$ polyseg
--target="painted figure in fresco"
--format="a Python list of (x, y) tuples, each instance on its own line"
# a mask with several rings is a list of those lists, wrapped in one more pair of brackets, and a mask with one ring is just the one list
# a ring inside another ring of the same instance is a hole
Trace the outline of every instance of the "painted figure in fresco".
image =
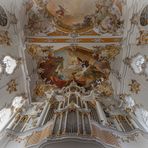
[(78, 57), (77, 58), (80, 63), (82, 67), (82, 68), (87, 67), (89, 66), (89, 62), (87, 60), (83, 60)]
[(98, 25), (100, 31), (104, 32), (108, 32), (111, 33), (117, 31), (121, 26), (123, 22), (121, 20), (121, 13), (119, 9), (114, 2), (110, 0), (109, 2), (108, 0), (104, 3), (105, 2), (99, 3), (100, 2), (96, 3), (96, 5), (95, 22), (96, 26)]
[(101, 79), (108, 80), (110, 72), (110, 65), (108, 61), (104, 59), (96, 60), (95, 61), (93, 64), (91, 64), (86, 60), (82, 60), (78, 57), (77, 56), (78, 62), (79, 60), (82, 68), (82, 70), (77, 72), (77, 73), (74, 74), (74, 77), (77, 82), (79, 82), (79, 84), (88, 86), (90, 83), (94, 82), (99, 79)]
[(93, 19), (92, 20), (93, 16), (91, 15), (87, 15), (86, 17), (85, 15), (82, 25), (87, 25), (85, 26), (92, 24), (94, 22), (92, 21)]
[(93, 53), (93, 56), (95, 60), (94, 64), (93, 64), (96, 68), (96, 69), (102, 73), (103, 75), (103, 77), (106, 81), (109, 77), (111, 69), (109, 61), (105, 58), (101, 57), (99, 53), (95, 53), (94, 55)]
[(110, 65), (107, 59), (103, 58), (101, 58), (99, 54), (95, 55), (91, 54), (88, 56), (88, 61), (86, 58), (83, 53), (85, 51), (78, 50), (78, 48), (76, 52), (72, 52), (72, 55), (67, 53), (68, 57), (66, 59), (63, 57), (56, 57), (50, 56), (50, 55), (39, 64), (40, 74), (42, 79), (45, 80), (46, 83), (54, 84), (58, 87), (61, 88), (65, 86), (71, 82), (72, 81), (74, 81), (81, 86), (85, 86), (88, 87), (93, 83), (100, 79), (107, 80), (109, 79), (110, 69)]
[(63, 7), (64, 6), (59, 5), (59, 8), (56, 12), (57, 16), (60, 18), (64, 16), (66, 11)]
[[(62, 66), (63, 58), (61, 57), (56, 57), (48, 56), (48, 59), (46, 60), (41, 61), (40, 65), (39, 63), (39, 68), (44, 70), (40, 73), (41, 78), (45, 80), (45, 82), (48, 82), (53, 83), (55, 82), (60, 88), (62, 84), (61, 84), (62, 82), (60, 81), (60, 82), (57, 80), (61, 80), (59, 79), (56, 71), (56, 69), (60, 66)], [(64, 83), (65, 85), (65, 82), (63, 82)], [(59, 82), (59, 84), (57, 83)]]

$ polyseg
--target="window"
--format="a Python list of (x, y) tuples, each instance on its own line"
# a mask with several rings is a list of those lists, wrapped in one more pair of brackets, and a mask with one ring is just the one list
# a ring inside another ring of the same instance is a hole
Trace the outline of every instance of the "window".
[(17, 61), (13, 58), (9, 56), (5, 56), (3, 60), (3, 64), (4, 63), (6, 68), (5, 69), (6, 73), (8, 74), (12, 74), (17, 66)]

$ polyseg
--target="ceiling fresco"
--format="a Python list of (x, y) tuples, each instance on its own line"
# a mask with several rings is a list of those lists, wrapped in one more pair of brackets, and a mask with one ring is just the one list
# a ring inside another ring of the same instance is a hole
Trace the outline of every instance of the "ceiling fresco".
[[(25, 28), (33, 31), (32, 32), (36, 33), (38, 32), (34, 32), (35, 30), (40, 32), (44, 33), (51, 32), (55, 31), (55, 28), (61, 31), (69, 33), (70, 32), (75, 32), (79, 33), (86, 32), (92, 29), (93, 29), (98, 33), (102, 34), (107, 33), (119, 35), (123, 34), (122, 33), (123, 28), (122, 7), (123, 5), (121, 1), (109, 0), (105, 1), (101, 0), (91, 0), (93, 1), (85, 0), (74, 0), (68, 1), (64, 0), (58, 1), (60, 0), (48, 0), (44, 1), (36, 0), (29, 3), (28, 4), (29, 19), (28, 26)], [(38, 6), (34, 9), (33, 3)], [(34, 28), (36, 29), (34, 30), (31, 29)]]
[[(4, 116), (9, 119), (10, 107), (12, 112), (23, 113), (16, 116), (17, 123), (12, 129), (17, 132), (19, 127), (22, 132), (38, 127), (42, 129), (33, 133), (35, 141), (38, 143), (43, 133), (41, 132), (45, 123), (50, 124), (50, 128), (59, 130), (63, 128), (60, 132), (55, 132), (58, 138), (64, 135), (62, 130), (66, 131), (67, 120), (73, 129), (76, 122), (71, 114), (76, 112), (80, 115), (75, 117), (80, 121), (83, 114), (82, 120), (90, 114), (90, 121), (95, 118), (92, 128), (94, 133), (93, 138), (97, 136), (101, 138), (103, 131), (101, 129), (104, 125), (104, 131), (111, 130), (109, 140), (112, 141), (111, 137), (113, 137), (114, 129), (121, 132), (125, 133), (127, 138), (125, 141), (120, 139), (123, 143), (137, 141), (136, 136), (142, 136), (141, 131), (148, 131), (148, 103), (147, 99), (148, 75), (148, 53), (147, 49), (148, 41), (148, 0), (135, 0), (131, 1), (127, 0), (23, 0), (17, 1), (9, 0), (9, 9), (0, 5), (0, 35), (0, 90), (0, 96), (1, 100), (0, 105), (0, 120), (4, 121)], [(77, 137), (85, 134), (78, 129)], [(100, 127), (98, 132), (95, 123), (98, 120)], [(87, 129), (88, 123), (86, 120), (86, 128), (83, 122), (82, 128)], [(48, 127), (43, 130), (49, 134)], [(107, 133), (102, 139), (107, 139)], [(115, 134), (115, 139), (121, 138)], [(27, 142), (31, 138), (27, 135)], [(39, 131), (41, 136), (36, 137)], [(21, 4), (16, 6), (18, 2), (22, 2)], [(127, 133), (131, 132), (131, 138)], [(0, 0), (5, 2), (6, 0)], [(58, 126), (52, 126), (58, 124)], [(47, 138), (50, 138), (48, 134)]]
[[(113, 89), (110, 83), (110, 78), (109, 78), (111, 70), (111, 67), (110, 62), (119, 54), (121, 47), (116, 45), (97, 46), (95, 46), (93, 50), (79, 46), (71, 47), (73, 46), (65, 46), (65, 47), (54, 50), (53, 47), (43, 46), (37, 45), (33, 44), (35, 45), (28, 45), (27, 48), (28, 53), (36, 60), (38, 66), (37, 66), (39, 78), (42, 82), (42, 84), (46, 85), (48, 84), (52, 85), (52, 87), (62, 88), (69, 85), (71, 82), (75, 81), (78, 85), (90, 90), (94, 87), (96, 87), (102, 96), (109, 96), (113, 95)], [(46, 89), (42, 87), (43, 85), (38, 84), (34, 93), (40, 96), (44, 95), (44, 92)]]
[[(123, 15), (123, 2), (119, 0), (106, 0), (105, 2), (102, 0), (80, 0), (82, 1), (76, 0), (67, 1), (65, 0), (35, 0), (33, 1), (28, 1), (26, 5), (28, 17), (28, 23), (25, 28), (25, 33), (27, 37), (27, 51), (30, 56), (36, 61), (37, 65), (39, 80), (36, 87), (35, 92), (36, 96), (42, 96), (45, 89), (43, 85), (49, 84), (58, 88), (62, 88), (68, 85), (74, 80), (77, 84), (77, 85), (82, 86), (88, 89), (93, 89), (93, 87), (96, 87), (100, 93), (106, 96), (110, 96), (113, 95), (113, 90), (110, 79), (110, 74), (112, 70), (111, 63), (116, 57), (120, 53), (122, 40), (123, 26), (124, 23), (122, 15)], [(90, 47), (84, 46), (79, 45), (79, 43), (88, 44), (92, 45)], [(63, 46), (55, 49), (55, 43)], [(45, 43), (49, 44), (49, 46), (41, 45)], [(66, 43), (69, 45), (61, 45)], [(99, 47), (98, 43), (102, 43)]]
[(54, 83), (60, 87), (65, 85), (66, 84), (70, 82), (68, 81), (76, 80), (79, 84), (84, 85), (88, 85), (94, 81), (96, 81), (98, 79), (102, 78), (106, 80), (109, 78), (110, 68), (109, 62), (104, 58), (100, 58), (100, 60), (98, 55), (93, 55), (93, 53), (82, 48), (76, 47), (76, 49), (72, 49), (71, 47), (61, 50), (57, 51), (54, 52), (54, 56), (48, 56), (47, 60), (43, 60), (39, 65), (39, 68), (44, 70), (43, 71), (41, 74), (41, 77), (47, 81), (49, 82), (50, 80), (53, 84)]
[(65, 31), (72, 31), (70, 30), (77, 31), (86, 31), (86, 30), (94, 27), (94, 26), (98, 27), (99, 31), (106, 32), (115, 32), (119, 29), (120, 29), (122, 23), (121, 19), (122, 11), (122, 6), (120, 2), (119, 1), (117, 2), (108, 0), (104, 2), (105, 1), (99, 0), (91, 0), (93, 1), (85, 0), (80, 0), (82, 1), (77, 0), (73, 0), (69, 1), (64, 0), (58, 1), (60, 0), (49, 0), (47, 5), (47, 9), (52, 16), (54, 16), (55, 21), (58, 27), (62, 28), (60, 29), (65, 29)]

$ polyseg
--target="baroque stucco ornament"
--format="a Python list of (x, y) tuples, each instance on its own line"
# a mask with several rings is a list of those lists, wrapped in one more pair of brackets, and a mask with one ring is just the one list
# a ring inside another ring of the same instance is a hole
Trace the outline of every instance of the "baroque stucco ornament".
[(3, 7), (1, 5), (0, 7), (0, 26), (4, 27), (7, 26), (8, 20), (7, 15)]
[(137, 54), (133, 56), (130, 58), (129, 57), (125, 58), (124, 63), (128, 65), (132, 70), (135, 74), (143, 75), (147, 77), (148, 75), (148, 60), (146, 55), (142, 55), (141, 53), (137, 53)]
[(6, 89), (9, 93), (10, 94), (17, 91), (17, 85), (19, 84), (17, 84), (15, 79), (13, 79), (7, 83), (7, 89)]
[(11, 41), (9, 37), (9, 33), (6, 31), (0, 31), (0, 45), (5, 45), (10, 46)]
[(138, 94), (141, 89), (140, 88), (141, 84), (140, 86), (140, 82), (139, 84), (136, 80), (131, 80), (131, 83), (129, 84), (130, 90), (133, 94), (134, 93)]
[(52, 50), (53, 46), (42, 46), (33, 44), (31, 45), (27, 45), (27, 49), (26, 49), (30, 56), (31, 54), (32, 58), (36, 58), (42, 56), (49, 56), (47, 55), (52, 53), (51, 52), (53, 49)]
[(105, 58), (112, 60), (110, 59), (115, 59), (116, 56), (120, 53), (121, 47), (120, 46), (108, 45), (103, 47), (97, 46), (93, 47), (95, 51), (94, 56), (97, 55), (95, 56), (99, 55), (97, 56), (107, 57)]

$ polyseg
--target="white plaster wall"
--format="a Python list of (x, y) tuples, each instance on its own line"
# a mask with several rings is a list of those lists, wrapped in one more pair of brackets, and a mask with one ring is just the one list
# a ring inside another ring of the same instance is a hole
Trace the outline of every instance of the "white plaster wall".
[[(139, 36), (139, 30), (147, 29), (147, 27), (143, 27), (138, 24), (138, 26), (134, 25), (132, 25), (130, 19), (131, 21), (132, 16), (137, 13), (140, 17), (140, 14), (143, 9), (147, 4), (148, 6), (148, 1), (146, 0), (126, 0), (123, 14), (123, 17), (125, 21), (124, 28), (124, 35), (123, 45), (122, 43), (123, 48), (119, 55), (118, 55), (113, 63), (115, 70), (120, 72), (121, 78), (122, 78), (120, 82), (113, 78), (112, 78), (116, 94), (124, 94), (122, 93), (131, 94), (133, 98), (134, 100), (135, 98), (136, 103), (141, 104), (145, 107), (144, 108), (148, 109), (148, 98), (147, 100), (148, 92), (148, 84), (147, 77), (146, 77), (142, 75), (138, 75), (134, 74), (132, 70), (128, 67), (130, 66), (125, 65), (123, 61), (126, 57), (130, 57), (135, 55), (138, 53), (142, 53), (140, 54), (148, 56), (148, 45), (137, 45), (138, 41), (137, 39)], [(131, 79), (134, 79), (138, 81), (141, 85), (141, 90), (138, 94), (134, 94), (130, 92), (130, 87), (128, 86), (131, 81)]]
[[(24, 34), (23, 32), (24, 26), (26, 22), (25, 9), (24, 4), (25, 0), (1, 0), (0, 3), (0, 4), (5, 10), (8, 17), (8, 25), (5, 27), (0, 27), (0, 31), (2, 30), (7, 31), (9, 32), (9, 36), (11, 39), (11, 45), (9, 46), (0, 45), (0, 58), (1, 58), (6, 55), (10, 55), (16, 57), (16, 58), (20, 58), (21, 57), (23, 59), (22, 55), (20, 51), (23, 50), (22, 42), (24, 41)], [(27, 95), (28, 98), (28, 90), (27, 92), (25, 81), (26, 83), (26, 77), (24, 72), (24, 68), (23, 66), (24, 62), (22, 62), (22, 63), (16, 70), (13, 74), (8, 76), (4, 75), (1, 77), (0, 84), (0, 110), (5, 104), (9, 104), (11, 103), (13, 98), (17, 95), (25, 92)], [(10, 94), (6, 91), (6, 84), (12, 79), (16, 79), (16, 81), (18, 84), (17, 89), (19, 90), (16, 92), (12, 92), (14, 93)], [(15, 16), (17, 21), (16, 24), (11, 23), (11, 14)]]

